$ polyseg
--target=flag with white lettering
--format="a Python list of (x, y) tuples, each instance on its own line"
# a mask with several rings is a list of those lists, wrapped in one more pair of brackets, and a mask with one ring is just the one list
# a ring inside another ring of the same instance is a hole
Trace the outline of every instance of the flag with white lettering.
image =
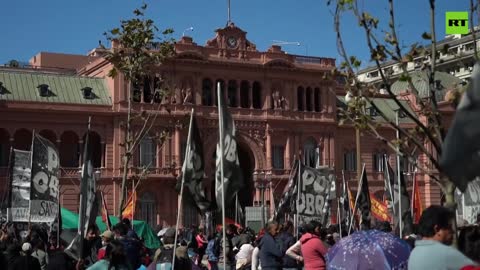
[(10, 181), (11, 185), (9, 205), (10, 211), (10, 215), (9, 220), (16, 222), (28, 222), (29, 218), (29, 207), (31, 188), (31, 151), (25, 151), (14, 149), (12, 150), (10, 160), (11, 160), (10, 167)]
[(278, 220), (286, 213), (290, 213), (292, 208), (297, 198), (295, 197), (298, 180), (298, 171), (299, 161), (295, 160), (294, 164), (292, 167), (290, 175), (289, 180), (283, 191), (282, 196), (275, 210), (274, 220)]
[(177, 182), (177, 189), (178, 191), (183, 178), (185, 188), (183, 197), (191, 199), (199, 210), (204, 213), (210, 209), (211, 204), (206, 197), (203, 185), (204, 175), (203, 147), (196, 119), (192, 112), (191, 119), (191, 126), (189, 129), (190, 134), (188, 136), (189, 141), (187, 143), (185, 158), (182, 168), (182, 176), (180, 176)]
[(51, 223), (57, 218), (58, 204), (59, 182), (58, 178), (59, 168), (59, 154), (57, 149), (52, 142), (37, 134), (34, 134), (32, 154), (32, 175), (30, 199), (31, 200), (30, 219), (31, 222), (46, 222)]
[[(224, 98), (223, 94), (218, 98), (219, 102), (218, 110), (221, 123), (220, 130), (223, 125), (223, 138), (219, 138), (220, 142), (217, 144), (216, 157), (216, 200), (217, 206), (220, 210), (223, 204), (222, 199), (221, 159), (223, 159), (224, 187), (225, 208), (231, 205), (236, 193), (245, 186), (242, 172), (240, 166), (237, 149), (236, 130), (234, 122), (225, 104)], [(223, 154), (220, 145), (223, 141)]]

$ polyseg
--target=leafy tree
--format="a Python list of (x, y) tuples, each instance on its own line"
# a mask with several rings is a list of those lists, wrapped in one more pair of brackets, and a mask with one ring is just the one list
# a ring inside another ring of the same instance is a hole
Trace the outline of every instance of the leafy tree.
[[(442, 116), (435, 93), (436, 91), (435, 73), (437, 69), (439, 47), (437, 41), (435, 30), (435, 0), (428, 0), (429, 4), (430, 25), (428, 32), (423, 33), (421, 37), (427, 44), (413, 44), (407, 49), (400, 45), (394, 6), (394, 0), (388, 0), (388, 23), (386, 24), (363, 9), (357, 0), (329, 0), (326, 4), (333, 8), (334, 28), (336, 33), (338, 49), (343, 61), (339, 69), (334, 71), (332, 75), (346, 77), (345, 87), (352, 99), (347, 108), (340, 110), (341, 120), (351, 123), (357, 128), (372, 135), (386, 144), (396, 153), (413, 163), (423, 173), (427, 174), (440, 188), (445, 196), (446, 206), (455, 210), (456, 206), (454, 199), (455, 185), (448, 177), (440, 172), (439, 157), (442, 152), (442, 144), (445, 138), (448, 124)], [(345, 48), (340, 25), (341, 19), (345, 15), (354, 17), (365, 34), (367, 46), (371, 57), (381, 77), (382, 88), (386, 91), (386, 95), (399, 107), (399, 112), (415, 124), (415, 128), (410, 128), (400, 125), (386, 115), (378, 107), (373, 98), (380, 94), (380, 88), (377, 84), (361, 82), (357, 75), (361, 62), (354, 56), (349, 55)], [(391, 88), (392, 84), (390, 74), (381, 66), (385, 61), (393, 61), (399, 64), (401, 71), (400, 80), (408, 83), (409, 91), (415, 98), (418, 110), (414, 113)], [(422, 66), (421, 70), (426, 74), (428, 83), (428, 97), (420, 96), (419, 92), (412, 80), (412, 71), (407, 69), (407, 64), (420, 57), (427, 57), (431, 60)], [(401, 140), (390, 140), (378, 132), (379, 123), (364, 110), (367, 104), (372, 107), (389, 126), (400, 133)], [(455, 87), (448, 98), (455, 105), (462, 93), (462, 87)], [(479, 5), (470, 0), (471, 28), (473, 29), (473, 16)], [(472, 32), (474, 40), (474, 56), (478, 59), (475, 33)], [(417, 154), (424, 156), (426, 161), (417, 161)], [(444, 46), (443, 50), (448, 52), (448, 47)]]
[[(165, 84), (165, 79), (155, 72), (155, 68), (174, 56), (174, 41), (171, 37), (173, 29), (166, 29), (161, 32), (161, 37), (158, 36), (159, 31), (153, 20), (145, 18), (146, 4), (143, 4), (140, 8), (133, 11), (134, 19), (122, 20), (119, 28), (115, 28), (105, 33), (106, 38), (114, 44), (111, 49), (107, 51), (103, 57), (113, 65), (107, 76), (114, 77), (120, 73), (131, 86), (128, 90), (127, 97), (128, 106), (126, 123), (121, 126), (125, 134), (125, 139), (120, 145), (123, 149), (123, 160), (121, 190), (118, 212), (119, 218), (124, 207), (132, 157), (142, 140), (154, 126), (162, 102), (157, 109), (140, 111), (132, 107), (132, 101), (136, 98), (133, 85), (141, 88), (149, 84), (150, 89), (154, 89), (151, 101), (153, 103), (155, 98), (162, 100), (170, 94)], [(164, 130), (159, 137), (154, 138), (161, 145), (168, 134)], [(148, 172), (148, 165), (142, 169), (141, 175), (135, 177), (142, 179)]]

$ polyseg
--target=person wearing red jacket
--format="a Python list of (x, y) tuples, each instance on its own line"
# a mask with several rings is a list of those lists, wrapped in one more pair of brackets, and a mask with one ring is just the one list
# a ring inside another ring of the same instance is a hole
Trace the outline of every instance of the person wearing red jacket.
[(301, 252), (303, 257), (304, 265), (304, 270), (322, 270), (326, 269), (326, 262), (325, 258), (327, 251), (327, 249), (320, 237), (321, 223), (317, 221), (313, 220), (305, 227), (307, 232), (302, 236), (300, 240), (301, 246)]

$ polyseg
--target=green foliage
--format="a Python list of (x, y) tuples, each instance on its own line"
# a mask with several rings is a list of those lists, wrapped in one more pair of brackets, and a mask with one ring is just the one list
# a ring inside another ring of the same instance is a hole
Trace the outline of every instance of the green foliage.
[(145, 18), (145, 12), (148, 6), (144, 3), (140, 8), (134, 10), (134, 18), (126, 20), (121, 20), (120, 27), (114, 28), (104, 34), (108, 40), (119, 45), (108, 51), (105, 57), (114, 66), (107, 76), (115, 77), (119, 72), (124, 74), (125, 78), (133, 83), (135, 83), (144, 77), (149, 75), (151, 68), (160, 64), (174, 55), (174, 39), (169, 36), (173, 33), (173, 29), (164, 29), (161, 33), (164, 37), (158, 38), (159, 29), (155, 25), (153, 20)]
[(432, 37), (430, 33), (425, 32), (421, 34), (423, 35), (421, 36), (422, 38), (427, 40), (431, 40)]

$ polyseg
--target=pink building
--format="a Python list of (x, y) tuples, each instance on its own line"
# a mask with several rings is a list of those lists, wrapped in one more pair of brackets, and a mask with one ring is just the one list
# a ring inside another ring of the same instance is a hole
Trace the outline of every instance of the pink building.
[[(260, 52), (241, 29), (232, 24), (216, 31), (216, 35), (203, 46), (198, 45), (189, 37), (183, 37), (175, 46), (177, 54), (174, 60), (152, 70), (152, 74), (160, 74), (167, 79), (167, 85), (176, 92), (169, 100), (160, 100), (147, 88), (134, 88), (135, 98), (134, 109), (154, 111), (159, 115), (147, 138), (142, 141), (133, 162), (132, 173), (140, 166), (151, 164), (148, 176), (139, 186), (136, 218), (146, 220), (151, 224), (174, 223), (177, 210), (177, 194), (173, 188), (182, 162), (188, 126), (186, 120), (191, 109), (195, 108), (204, 145), (208, 190), (215, 168), (215, 149), (218, 138), (218, 121), (215, 85), (220, 81), (226, 88), (226, 97), (238, 131), (240, 163), (244, 172), (247, 188), (240, 193), (240, 202), (247, 206), (260, 204), (260, 190), (255, 186), (256, 179), (267, 179), (266, 202), (273, 209), (273, 201), (277, 202), (288, 179), (293, 161), (300, 151), (305, 164), (312, 166), (327, 165), (335, 168), (339, 187), (343, 169), (351, 187), (356, 187), (355, 130), (350, 126), (339, 126), (336, 113), (345, 95), (341, 81), (328, 80), (323, 77), (335, 67), (335, 59), (286, 54), (279, 46), (272, 46), (265, 52)], [(61, 163), (61, 200), (64, 207), (77, 211), (79, 198), (79, 170), (88, 116), (92, 116), (94, 162), (99, 178), (98, 186), (106, 195), (111, 214), (116, 214), (122, 166), (122, 149), (119, 145), (122, 141), (124, 133), (121, 127), (125, 122), (127, 108), (126, 93), (133, 87), (120, 76), (113, 79), (106, 76), (111, 67), (101, 56), (103, 51), (97, 48), (85, 56), (41, 52), (30, 60), (31, 68), (23, 69), (0, 68), (0, 175), (1, 187), (5, 187), (9, 148), (30, 149), (32, 131), (38, 132), (59, 146)], [(362, 162), (366, 163), (371, 191), (381, 198), (383, 194), (383, 167), (378, 158), (385, 153), (393, 153), (383, 143), (364, 133), (361, 140)], [(427, 205), (440, 201), (438, 188), (422, 175), (418, 175), (423, 188), (422, 197)], [(169, 137), (161, 148), (151, 138), (164, 130), (169, 130)], [(184, 223), (196, 222), (195, 210), (190, 206), (184, 212)], [(377, 99), (388, 113), (392, 113), (392, 101), (381, 97)], [(392, 139), (396, 133), (386, 126), (379, 131)], [(406, 125), (412, 124), (406, 120), (401, 121)]]

